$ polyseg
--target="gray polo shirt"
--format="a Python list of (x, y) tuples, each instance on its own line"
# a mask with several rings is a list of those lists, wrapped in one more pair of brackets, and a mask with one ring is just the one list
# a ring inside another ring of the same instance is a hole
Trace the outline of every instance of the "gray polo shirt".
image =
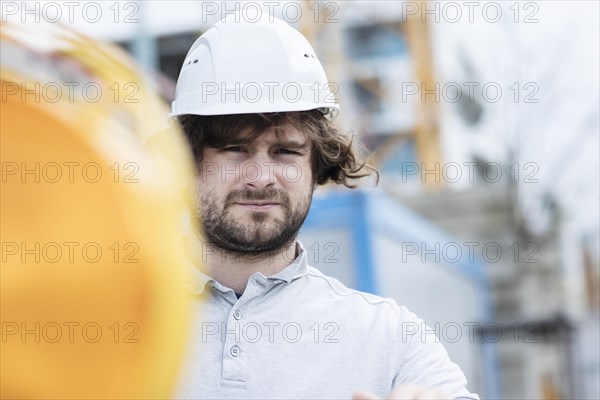
[(362, 389), (385, 397), (396, 385), (411, 384), (437, 388), (452, 398), (480, 399), (466, 389), (466, 379), (458, 366), (451, 362), (444, 348), (431, 334), (423, 335), (424, 322), (393, 300), (347, 288), (337, 280), (307, 265), (307, 253), (297, 241), (297, 258), (279, 273), (267, 277), (258, 272), (252, 275), (242, 296), (238, 299), (232, 290), (198, 271), (193, 290), (197, 297), (197, 316), (192, 327), (192, 340), (175, 397), (179, 399), (350, 399), (355, 390)]

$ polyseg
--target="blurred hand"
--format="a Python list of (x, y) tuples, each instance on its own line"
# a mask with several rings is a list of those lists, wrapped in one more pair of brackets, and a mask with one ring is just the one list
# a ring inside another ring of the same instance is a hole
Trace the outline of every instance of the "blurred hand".
[[(412, 385), (404, 385), (396, 388), (386, 397), (386, 400), (449, 400), (449, 398), (442, 393), (435, 389), (430, 389)], [(362, 391), (358, 391), (353, 394), (352, 400), (383, 400), (371, 393)]]

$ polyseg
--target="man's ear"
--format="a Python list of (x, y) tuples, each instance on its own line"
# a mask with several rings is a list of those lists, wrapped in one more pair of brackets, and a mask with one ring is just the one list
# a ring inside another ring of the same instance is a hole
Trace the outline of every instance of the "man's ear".
[(315, 173), (311, 171), (312, 175), (312, 192), (314, 193), (318, 185), (318, 181), (317, 177)]

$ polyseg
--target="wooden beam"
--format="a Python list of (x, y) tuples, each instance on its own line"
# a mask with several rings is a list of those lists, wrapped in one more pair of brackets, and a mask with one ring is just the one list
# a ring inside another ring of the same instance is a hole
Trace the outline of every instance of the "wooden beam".
[[(421, 162), (421, 168), (431, 171), (441, 168), (441, 153), (439, 133), (439, 109), (436, 99), (439, 94), (428, 93), (424, 100), (420, 94), (416, 119), (415, 136), (417, 155)], [(436, 89), (433, 62), (431, 37), (429, 27), (426, 21), (422, 21), (418, 15), (408, 15), (405, 25), (405, 30), (416, 79), (419, 86), (419, 94), (425, 89), (430, 92)], [(427, 191), (438, 191), (443, 183), (443, 179), (435, 179), (434, 174), (424, 174), (424, 183)]]

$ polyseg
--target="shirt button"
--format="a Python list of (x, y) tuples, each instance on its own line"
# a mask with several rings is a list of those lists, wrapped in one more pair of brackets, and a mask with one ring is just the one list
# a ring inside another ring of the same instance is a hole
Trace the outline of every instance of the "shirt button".
[(237, 310), (233, 313), (233, 317), (237, 320), (240, 320), (241, 318), (241, 312), (238, 310)]
[(241, 352), (240, 348), (236, 345), (235, 345), (230, 349), (230, 353), (233, 357), (237, 357), (240, 353)]

